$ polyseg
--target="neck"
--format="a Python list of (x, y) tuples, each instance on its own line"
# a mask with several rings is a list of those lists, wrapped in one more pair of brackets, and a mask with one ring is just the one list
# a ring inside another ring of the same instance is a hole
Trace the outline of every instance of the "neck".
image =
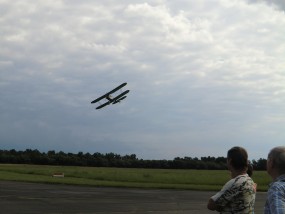
[(281, 175), (277, 169), (272, 167), (273, 168), (270, 168), (268, 169), (268, 173), (271, 177), (273, 181), (275, 180)]
[(271, 176), (274, 182), (275, 179), (276, 181), (277, 179), (280, 175), (279, 173), (278, 173), (276, 173)]
[(244, 170), (231, 170), (231, 177), (234, 178), (240, 175), (245, 175), (246, 173), (246, 171)]

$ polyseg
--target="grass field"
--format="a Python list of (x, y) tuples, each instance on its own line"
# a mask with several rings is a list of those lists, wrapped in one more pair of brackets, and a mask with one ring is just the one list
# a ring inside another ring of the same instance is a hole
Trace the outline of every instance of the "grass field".
[[(27, 165), (12, 164), (0, 164), (0, 180), (35, 182), (43, 183), (64, 184), (99, 186), (120, 187), (153, 188), (181, 189), (196, 190), (220, 190), (223, 185), (229, 180), (229, 172), (225, 170), (193, 170), (159, 169), (145, 169), (111, 168), (84, 167), (66, 166)], [(270, 182), (270, 178), (265, 171), (254, 171), (253, 179), (258, 185), (257, 187), (258, 191), (266, 191)], [(64, 173), (64, 178), (56, 178), (51, 176), (57, 172)]]

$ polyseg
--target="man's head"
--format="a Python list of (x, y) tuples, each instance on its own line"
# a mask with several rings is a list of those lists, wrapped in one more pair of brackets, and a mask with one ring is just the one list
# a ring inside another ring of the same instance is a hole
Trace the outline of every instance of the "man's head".
[(237, 146), (230, 149), (227, 154), (227, 159), (231, 166), (236, 170), (247, 170), (248, 164), (248, 156), (247, 151), (243, 148)]
[(284, 146), (280, 146), (274, 148), (269, 152), (267, 162), (267, 170), (268, 174), (272, 176), (275, 180), (279, 175), (285, 174), (285, 148)]

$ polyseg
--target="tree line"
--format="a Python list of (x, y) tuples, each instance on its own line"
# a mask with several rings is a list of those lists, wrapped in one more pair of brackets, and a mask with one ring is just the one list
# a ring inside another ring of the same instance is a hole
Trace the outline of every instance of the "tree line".
[[(203, 157), (199, 158), (185, 157), (181, 158), (177, 157), (172, 160), (146, 160), (140, 159), (134, 154), (121, 156), (123, 155), (112, 153), (101, 154), (97, 152), (93, 154), (80, 152), (76, 153), (55, 152), (54, 150), (46, 152), (41, 152), (37, 150), (27, 149), (24, 151), (17, 151), (13, 149), (11, 150), (0, 150), (0, 163), (23, 164), (50, 165), (77, 166), (104, 167), (134, 168), (147, 168), (170, 169), (197, 169), (220, 170), (227, 170), (226, 157)], [(252, 160), (251, 163), (254, 170), (266, 170), (266, 159), (261, 158), (258, 160)]]

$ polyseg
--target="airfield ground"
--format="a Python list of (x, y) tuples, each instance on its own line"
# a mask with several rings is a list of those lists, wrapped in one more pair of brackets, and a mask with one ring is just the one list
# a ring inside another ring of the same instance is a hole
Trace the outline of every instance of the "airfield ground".
[[(60, 185), (55, 185), (32, 183), (28, 183), (4, 181), (0, 181), (0, 201), (1, 213), (13, 214), (19, 213), (23, 214), (48, 213), (67, 213), (72, 214), (76, 213), (85, 214), (89, 214), (93, 213), (100, 214), (112, 214), (133, 213), (144, 214), (148, 213), (157, 214), (201, 214), (216, 213), (207, 210), (206, 205), (208, 198), (215, 192), (201, 191), (176, 190), (141, 189), (123, 188), (104, 188), (80, 186)], [(263, 213), (263, 206), (265, 201), (266, 193), (258, 191), (255, 206), (255, 213), (259, 214)]]

